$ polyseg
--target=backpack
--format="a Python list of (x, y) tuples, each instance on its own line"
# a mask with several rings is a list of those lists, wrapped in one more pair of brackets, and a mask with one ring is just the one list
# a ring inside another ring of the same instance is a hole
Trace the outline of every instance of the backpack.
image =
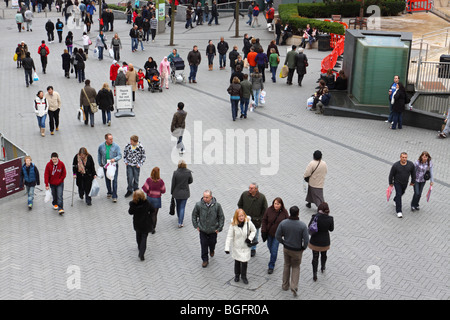
[(312, 235), (318, 232), (318, 224), (317, 226), (318, 215), (316, 215), (308, 228), (308, 231), (310, 235)]
[(40, 50), (39, 52), (42, 57), (43, 57), (47, 56), (47, 52), (45, 47), (41, 46)]

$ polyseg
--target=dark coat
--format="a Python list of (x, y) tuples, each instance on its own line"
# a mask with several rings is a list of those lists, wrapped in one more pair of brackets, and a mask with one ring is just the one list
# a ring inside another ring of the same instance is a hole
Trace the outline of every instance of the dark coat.
[(94, 161), (91, 155), (88, 155), (85, 167), (85, 174), (81, 174), (78, 170), (78, 154), (74, 157), (73, 161), (72, 166), (73, 175), (76, 175), (76, 185), (80, 188), (84, 187), (84, 188), (86, 192), (90, 192), (91, 186), (92, 186), (92, 182), (96, 173)]
[(295, 61), (297, 72), (298, 74), (303, 75), (307, 73), (306, 65), (308, 62), (308, 60), (305, 54), (303, 53), (297, 53), (295, 57)]
[(97, 94), (96, 98), (96, 102), (98, 105), (100, 110), (111, 111), (115, 110), (114, 109), (114, 99), (112, 91), (102, 88)]
[(66, 71), (67, 73), (70, 69), (71, 65), (71, 57), (69, 53), (65, 53), (61, 55), (62, 59), (62, 69)]
[(192, 172), (186, 168), (178, 168), (173, 174), (172, 178), (171, 191), (173, 198), (178, 199), (188, 199), (190, 196), (189, 184), (193, 182)]
[(141, 233), (149, 233), (153, 228), (153, 223), (151, 218), (151, 214), (154, 213), (155, 209), (149, 201), (146, 200), (136, 203), (132, 201), (129, 204), (129, 214), (133, 216), (133, 226), (135, 231)]
[(241, 85), (237, 83), (231, 83), (227, 90), (227, 91), (230, 95), (231, 96), (239, 96), (239, 98), (242, 94), (242, 92)]
[(75, 59), (77, 62), (76, 66), (78, 70), (86, 69), (85, 68), (85, 66), (86, 56), (83, 54), (78, 53), (75, 55)]
[[(238, 59), (239, 53), (237, 50), (233, 49), (234, 50), (230, 51), (229, 56), (230, 63), (230, 67), (234, 70), (236, 65), (236, 60)], [(241, 70), (242, 72), (242, 69)]]
[(318, 228), (318, 232), (312, 235), (309, 243), (314, 246), (319, 247), (326, 247), (330, 246), (330, 237), (329, 232), (334, 231), (334, 221), (333, 217), (322, 213), (318, 213), (313, 215), (308, 225), (308, 228), (317, 214), (318, 217), (317, 222)]
[(392, 105), (393, 111), (400, 113), (404, 111), (405, 107), (406, 92), (404, 90), (398, 89), (395, 94), (394, 97), (394, 104)]
[[(289, 215), (286, 209), (282, 210), (276, 211), (273, 206), (272, 206), (268, 208), (264, 214), (261, 227), (261, 231), (263, 234), (266, 233), (272, 237), (275, 237), (275, 234), (279, 224), (285, 219), (289, 218)], [(263, 236), (263, 240), (264, 238), (266, 236)]]

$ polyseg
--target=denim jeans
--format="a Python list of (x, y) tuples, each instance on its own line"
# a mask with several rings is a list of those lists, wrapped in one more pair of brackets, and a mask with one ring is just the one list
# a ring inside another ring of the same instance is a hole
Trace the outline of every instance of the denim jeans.
[(35, 187), (33, 186), (26, 186), (26, 190), (28, 199), (28, 205), (32, 205), (33, 204), (34, 196)]
[(247, 114), (249, 103), (249, 98), (241, 98), (240, 103), (241, 114), (244, 114), (242, 115), (247, 116)]
[(390, 101), (389, 103), (389, 112), (390, 112), (388, 117), (388, 121), (390, 124), (393, 120), (393, 114), (392, 105)]
[(89, 121), (91, 122), (91, 126), (95, 125), (94, 124), (94, 113), (91, 112), (91, 110), (90, 106), (83, 106), (83, 108), (86, 120), (85, 121), (85, 125), (88, 125)]
[(219, 61), (220, 67), (226, 67), (226, 54), (219, 54)]
[(396, 204), (396, 211), (397, 213), (402, 212), (402, 196), (405, 192), (407, 187), (407, 185), (403, 185), (398, 183), (394, 183), (394, 186), (396, 194), (394, 198), (394, 200)]
[(131, 47), (132, 51), (134, 51), (138, 49), (138, 38), (131, 38)]
[(252, 15), (253, 17), (252, 13), (248, 13), (249, 20), (245, 23), (251, 25), (252, 21)]
[(276, 82), (276, 77), (277, 67), (279, 66), (270, 66), (270, 70), (272, 74), (272, 81), (275, 82)]
[(52, 204), (53, 206), (58, 205), (58, 206), (60, 210), (63, 209), (63, 199), (64, 183), (62, 183), (58, 185), (50, 185), (50, 187), (52, 194), (53, 199)]
[(213, 65), (214, 55), (215, 54), (209, 54), (207, 55), (208, 59), (208, 65)]
[(127, 190), (131, 192), (132, 192), (139, 189), (139, 178), (140, 170), (141, 169), (136, 166), (128, 165), (126, 167), (127, 181), (128, 185)]
[(116, 170), (114, 178), (114, 179), (112, 182), (106, 175), (106, 171), (108, 171), (104, 168), (105, 183), (106, 183), (107, 190), (107, 194), (112, 196), (113, 199), (117, 199), (117, 182), (119, 167), (118, 169), (118, 165), (116, 162)]
[(208, 23), (209, 24), (211, 24), (212, 21), (215, 20), (215, 24), (218, 25), (218, 16), (212, 16), (211, 14), (211, 17)]
[(259, 89), (257, 90), (253, 90), (254, 102), (256, 107), (258, 107), (258, 102), (259, 104), (261, 90)]
[(99, 45), (98, 50), (98, 58), (99, 60), (103, 60), (103, 53), (104, 47), (100, 47)]
[(274, 269), (275, 265), (275, 263), (277, 259), (279, 244), (278, 240), (276, 238), (269, 235), (267, 239), (267, 246), (269, 250), (270, 254), (270, 260), (268, 266), (269, 269)]
[(85, 69), (77, 69), (78, 76), (78, 80), (80, 84), (81, 83), (85, 81)]
[(208, 22), (209, 17), (209, 13), (203, 13), (203, 20), (204, 22)]
[(236, 99), (230, 98), (231, 104), (232, 117), (233, 121), (237, 118), (237, 114), (239, 105), (239, 99)]
[(192, 18), (188, 19), (186, 21), (185, 27), (186, 29), (190, 27), (192, 28), (193, 27), (192, 24)]
[(179, 225), (183, 224), (185, 212), (185, 207), (187, 203), (187, 199), (175, 199), (176, 201), (176, 208), (178, 219), (178, 223)]
[(402, 112), (397, 112), (393, 111), (393, 115), (392, 122), (393, 120), (392, 129), (396, 129), (398, 123), (398, 129), (402, 129)]
[(41, 128), (45, 128), (45, 123), (47, 115), (45, 115), (41, 117), (37, 116), (38, 126)]
[(198, 68), (198, 66), (196, 65), (190, 65), (190, 71), (189, 80), (196, 80), (196, 76)]
[(25, 74), (25, 78), (26, 84), (27, 86), (33, 82), (33, 70), (31, 69), (27, 70), (29, 69), (24, 69)]
[(102, 110), (102, 118), (103, 124), (105, 124), (109, 122), (110, 120), (111, 122), (111, 111), (107, 110), (108, 111)]
[(414, 185), (414, 194), (412, 199), (411, 206), (412, 207), (416, 208), (419, 207), (419, 203), (422, 193), (424, 187), (426, 182), (418, 182), (416, 181)]

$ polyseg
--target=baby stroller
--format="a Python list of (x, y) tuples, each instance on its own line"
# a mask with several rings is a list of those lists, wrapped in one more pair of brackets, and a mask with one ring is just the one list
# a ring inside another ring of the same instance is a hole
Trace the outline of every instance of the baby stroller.
[(148, 70), (145, 77), (148, 83), (148, 91), (150, 91), (153, 93), (156, 91), (162, 92), (161, 82), (160, 79), (160, 75), (158, 71), (158, 70), (153, 68), (153, 69)]
[[(186, 83), (186, 77), (184, 74), (185, 65), (183, 59), (178, 57), (174, 57), (176, 58), (173, 58), (170, 64), (171, 68), (171, 75), (170, 75), (172, 83), (182, 82)], [(177, 71), (181, 71), (181, 72), (177, 74), (176, 70)]]

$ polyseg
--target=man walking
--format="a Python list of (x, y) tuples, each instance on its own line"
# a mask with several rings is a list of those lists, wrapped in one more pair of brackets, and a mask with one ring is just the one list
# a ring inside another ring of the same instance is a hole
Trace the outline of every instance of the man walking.
[(48, 38), (48, 42), (51, 43), (54, 41), (54, 34), (55, 26), (53, 22), (52, 22), (50, 18), (45, 25), (45, 30), (46, 28)]
[(145, 149), (139, 141), (139, 137), (133, 134), (130, 138), (130, 143), (125, 146), (124, 151), (124, 156), (123, 156), (126, 167), (127, 182), (128, 184), (127, 191), (124, 197), (128, 197), (133, 194), (133, 192), (139, 189), (139, 181), (140, 169), (143, 165), (146, 159)]
[(296, 63), (296, 54), (297, 56), (296, 49), (296, 45), (292, 45), (292, 50), (287, 53), (284, 65), (287, 65), (289, 70), (287, 79), (287, 83), (288, 85), (292, 85), (292, 81), (295, 70), (297, 66)]
[(300, 276), (300, 267), (303, 251), (307, 248), (309, 240), (308, 229), (305, 223), (299, 220), (299, 209), (296, 205), (289, 209), (290, 217), (282, 221), (278, 227), (275, 236), (279, 243), (283, 244), (284, 262), (284, 266), (282, 282), (282, 288), (285, 292), (290, 288), (294, 296), (297, 296), (299, 278)]
[(51, 155), (51, 160), (47, 164), (45, 168), (44, 177), (46, 191), (47, 190), (51, 189), (53, 199), (52, 203), (54, 210), (59, 210), (60, 215), (64, 214), (63, 202), (64, 180), (66, 176), (66, 169), (64, 164), (59, 158), (58, 154), (54, 151)]
[(304, 50), (303, 48), (299, 48), (298, 52), (295, 57), (296, 66), (298, 77), (298, 85), (301, 86), (302, 86), (302, 81), (305, 74), (307, 73), (306, 68), (308, 65), (308, 60), (306, 56), (303, 52)]
[(198, 46), (194, 44), (192, 52), (190, 51), (187, 58), (190, 68), (189, 83), (197, 83), (196, 80), (196, 76), (198, 69), (198, 67), (201, 62), (201, 55), (199, 51), (198, 50)]
[(58, 36), (59, 43), (63, 42), (62, 41), (62, 37), (64, 24), (61, 22), (59, 18), (58, 18), (56, 23), (55, 26)]
[(48, 46), (46, 46), (45, 41), (46, 40), (42, 40), (41, 44), (38, 49), (38, 54), (40, 55), (42, 68), (43, 69), (43, 73), (46, 74), (46, 68), (48, 61), (47, 57), (50, 51), (49, 50)]
[(249, 20), (245, 23), (248, 24), (250, 27), (252, 23), (253, 9), (254, 4), (253, 0), (249, 6), (248, 5), (248, 10), (247, 14), (249, 18)]
[(133, 52), (137, 51), (139, 42), (139, 33), (138, 26), (135, 24), (131, 29), (129, 33), (129, 34), (131, 38), (131, 46), (132, 52)]
[(48, 104), (49, 126), (51, 135), (54, 135), (55, 126), (57, 132), (59, 129), (59, 116), (61, 104), (61, 100), (60, 96), (58, 92), (54, 91), (52, 86), (48, 86), (47, 88), (47, 92), (45, 95)]
[[(112, 198), (112, 200), (115, 204), (117, 201), (117, 190), (118, 166), (118, 162), (122, 157), (120, 148), (117, 144), (113, 142), (113, 138), (112, 134), (108, 133), (105, 136), (105, 142), (101, 144), (98, 148), (98, 164), (104, 169), (105, 179), (107, 190), (107, 199)], [(106, 176), (107, 168), (104, 167), (108, 164), (108, 165), (114, 165), (116, 168), (114, 177), (112, 181)]]
[(220, 41), (217, 46), (217, 47), (219, 54), (219, 58), (220, 70), (221, 70), (225, 69), (226, 65), (226, 55), (229, 48), (228, 43), (224, 41), (224, 37), (222, 37), (221, 36)]
[(202, 267), (206, 268), (209, 263), (208, 253), (212, 258), (215, 253), (215, 248), (217, 241), (217, 234), (222, 231), (224, 224), (224, 214), (221, 206), (213, 196), (211, 190), (206, 190), (203, 194), (201, 201), (197, 202), (192, 213), (192, 221), (194, 228), (199, 231), (201, 249)]
[(31, 31), (32, 33), (32, 26), (33, 12), (29, 9), (27, 9), (24, 14), (24, 19), (26, 23), (26, 25), (27, 31)]
[(177, 142), (177, 149), (180, 149), (180, 154), (184, 154), (184, 145), (182, 141), (184, 131), (185, 127), (185, 121), (187, 114), (188, 113), (182, 109), (184, 109), (184, 105), (183, 101), (178, 103), (177, 111), (174, 113), (171, 125), (171, 129), (172, 135), (178, 139)]
[(400, 80), (398, 75), (394, 75), (394, 80), (391, 86), (390, 85), (389, 93), (388, 98), (389, 96), (389, 107), (390, 113), (387, 120), (384, 122), (391, 123), (393, 122), (393, 115), (394, 115), (393, 111), (392, 98), (395, 94), (397, 89), (397, 84), (399, 83), (399, 79)]
[(215, 20), (215, 25), (219, 25), (218, 20), (218, 18), (219, 14), (217, 9), (217, 5), (216, 1), (213, 1), (212, 6), (211, 13), (211, 17), (208, 23), (208, 26), (211, 26), (212, 21)]
[(26, 52), (25, 57), (22, 61), (22, 67), (24, 68), (26, 84), (26, 87), (30, 87), (28, 86), (33, 83), (33, 71), (35, 72), (36, 70), (33, 59), (31, 58), (31, 54), (30, 52)]
[[(268, 207), (267, 201), (265, 195), (259, 192), (259, 186), (255, 183), (250, 183), (249, 190), (242, 193), (238, 202), (238, 208), (243, 209), (246, 214), (251, 217), (251, 220), (257, 230), (254, 240), (258, 241), (262, 221), (264, 214)], [(256, 253), (256, 246), (251, 247), (251, 256), (254, 257)]]
[(394, 199), (396, 207), (397, 217), (402, 219), (402, 202), (401, 197), (405, 192), (408, 185), (409, 176), (411, 176), (411, 180), (410, 185), (414, 186), (416, 177), (415, 166), (412, 162), (407, 160), (408, 156), (406, 152), (402, 152), (400, 156), (400, 161), (394, 163), (390, 170), (389, 179), (389, 185), (395, 188), (396, 195), (395, 195)]
[(91, 127), (94, 127), (94, 114), (91, 109), (91, 103), (95, 103), (97, 94), (96, 90), (90, 86), (90, 80), (86, 79), (88, 80), (85, 80), (85, 87), (81, 89), (80, 96), (80, 108), (82, 107), (84, 111), (85, 117), (85, 125), (89, 125), (89, 119), (91, 123)]

